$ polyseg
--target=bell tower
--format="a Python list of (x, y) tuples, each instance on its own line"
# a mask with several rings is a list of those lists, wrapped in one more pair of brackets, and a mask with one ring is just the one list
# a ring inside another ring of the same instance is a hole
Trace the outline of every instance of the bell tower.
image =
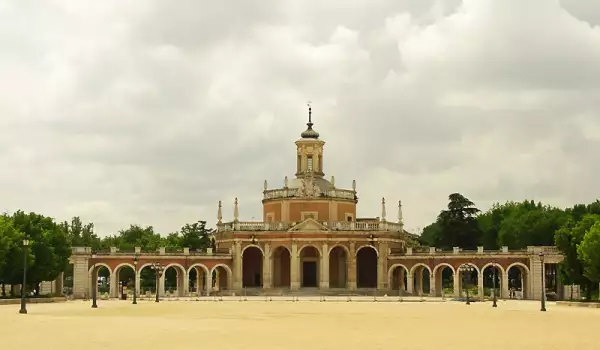
[(319, 133), (315, 131), (312, 127), (314, 124), (312, 122), (312, 108), (309, 102), (308, 107), (308, 118), (307, 129), (301, 133), (301, 139), (297, 140), (295, 143), (297, 147), (297, 170), (295, 174), (297, 178), (303, 178), (310, 176), (317, 178), (321, 178), (325, 175), (323, 171), (323, 147), (325, 142), (319, 139)]

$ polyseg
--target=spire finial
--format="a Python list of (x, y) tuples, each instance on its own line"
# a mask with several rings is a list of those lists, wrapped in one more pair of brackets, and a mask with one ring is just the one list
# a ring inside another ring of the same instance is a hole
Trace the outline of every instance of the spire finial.
[(301, 137), (307, 139), (318, 139), (319, 137), (319, 133), (313, 130), (312, 127), (314, 125), (312, 122), (312, 102), (309, 101), (307, 104), (308, 108), (308, 117), (307, 130), (302, 133), (301, 132)]
[(400, 223), (400, 225), (403, 221), (402, 204), (401, 200), (399, 200), (398, 205), (398, 223)]
[(234, 221), (236, 221), (237, 222), (239, 218), (238, 199), (236, 196), (234, 203)]
[(222, 222), (222, 203), (220, 200), (218, 203), (218, 224), (221, 224)]
[(386, 198), (382, 197), (382, 206), (381, 219), (382, 217), (381, 221), (386, 221), (386, 214), (385, 199)]

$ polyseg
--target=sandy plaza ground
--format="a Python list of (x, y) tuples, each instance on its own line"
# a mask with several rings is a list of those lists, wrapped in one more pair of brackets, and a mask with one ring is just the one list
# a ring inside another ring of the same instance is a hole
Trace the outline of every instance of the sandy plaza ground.
[(98, 301), (99, 309), (91, 309), (89, 301), (72, 301), (65, 303), (28, 305), (29, 315), (18, 315), (19, 305), (0, 306), (0, 349), (84, 349), (88, 350), (105, 349), (221, 349), (419, 349), (545, 349), (600, 349), (597, 336), (600, 323), (600, 309), (578, 308), (548, 304), (548, 313), (539, 312), (539, 301), (500, 301), (498, 309), (491, 308), (491, 302), (466, 304), (452, 301), (441, 302), (353, 301), (268, 301), (261, 299), (242, 301), (235, 297), (224, 301), (163, 301), (157, 304), (150, 301), (141, 301), (135, 306), (129, 301)]

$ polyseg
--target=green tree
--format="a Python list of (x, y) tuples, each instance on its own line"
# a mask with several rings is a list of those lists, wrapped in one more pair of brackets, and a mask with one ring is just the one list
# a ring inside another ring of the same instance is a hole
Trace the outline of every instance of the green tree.
[(205, 249), (212, 246), (211, 237), (214, 230), (206, 228), (206, 221), (200, 221), (190, 224), (185, 224), (181, 229), (181, 242), (180, 240), (181, 247), (189, 247), (193, 251)]
[(443, 248), (450, 248), (456, 246), (468, 249), (474, 249), (480, 244), (480, 231), (476, 216), (480, 212), (470, 200), (458, 193), (449, 194), (449, 201), (447, 209), (442, 211), (438, 216), (437, 223), (440, 229), (438, 233), (439, 237), (435, 240), (436, 242), (435, 246)]
[[(55, 223), (53, 219), (39, 214), (33, 213), (27, 214), (21, 211), (16, 211), (11, 218), (15, 229), (25, 234), (30, 239), (30, 251), (34, 258), (32, 263), (28, 268), (28, 285), (38, 286), (40, 282), (54, 280), (66, 269), (71, 252), (69, 241), (66, 233)], [(18, 282), (18, 278), (15, 280), (13, 275), (12, 283)], [(39, 291), (38, 287), (35, 291)]]
[(591, 281), (598, 283), (600, 282), (600, 220), (597, 220), (594, 224), (586, 233), (581, 243), (578, 247), (579, 258), (584, 262), (584, 274)]

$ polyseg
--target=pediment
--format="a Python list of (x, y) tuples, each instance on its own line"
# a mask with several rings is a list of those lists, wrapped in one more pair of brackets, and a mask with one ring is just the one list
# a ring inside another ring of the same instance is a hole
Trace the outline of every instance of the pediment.
[(288, 232), (316, 232), (329, 231), (328, 227), (311, 218), (307, 218), (307, 219), (297, 224), (289, 229)]

